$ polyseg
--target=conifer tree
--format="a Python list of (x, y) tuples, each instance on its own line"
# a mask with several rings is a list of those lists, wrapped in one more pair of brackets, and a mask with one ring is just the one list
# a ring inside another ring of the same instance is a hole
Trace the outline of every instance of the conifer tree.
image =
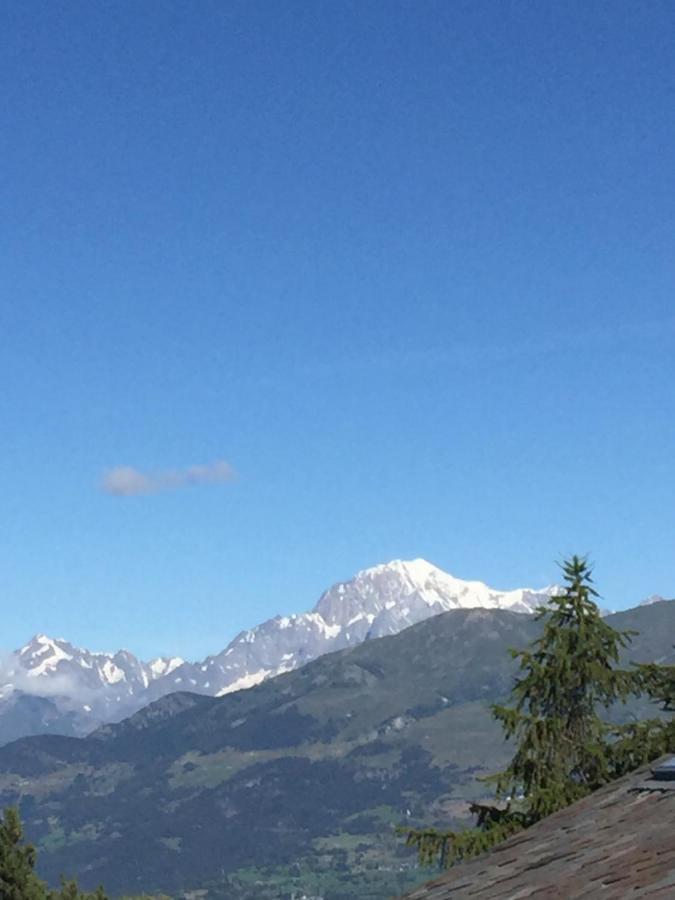
[[(75, 879), (61, 879), (61, 887), (57, 890), (50, 890), (35, 874), (37, 855), (35, 848), (24, 841), (23, 830), (17, 809), (7, 808), (0, 824), (0, 900), (109, 900), (103, 888), (99, 887), (93, 893), (81, 891)], [(166, 895), (146, 895), (129, 897), (126, 900), (170, 900)]]
[(591, 571), (585, 559), (575, 556), (562, 564), (565, 591), (537, 614), (544, 622), (543, 633), (530, 650), (513, 652), (513, 656), (519, 660), (520, 673), (515, 682), (512, 706), (493, 705), (493, 714), (503, 727), (506, 738), (514, 738), (517, 746), (515, 755), (506, 770), (493, 778), (498, 798), (522, 797), (528, 820), (536, 821), (573, 801), (610, 780), (613, 775), (611, 736), (614, 728), (602, 719), (600, 713), (637, 690), (636, 674), (617, 668), (620, 652), (630, 641), (631, 633), (617, 631), (604, 621), (594, 600), (598, 595), (593, 586)]
[(408, 832), (408, 844), (417, 847), (421, 863), (439, 860), (443, 866), (484, 851), (515, 831), (528, 826), (606, 783), (616, 774), (614, 727), (604, 721), (600, 711), (638, 691), (637, 674), (618, 668), (619, 653), (630, 642), (631, 632), (618, 632), (603, 620), (596, 603), (591, 570), (585, 558), (574, 556), (562, 564), (564, 590), (536, 613), (543, 624), (542, 634), (528, 650), (510, 651), (519, 664), (510, 706), (496, 704), (492, 708), (494, 717), (501, 723), (506, 738), (514, 740), (517, 749), (506, 770), (484, 780), (495, 785), (496, 805), (473, 804), (472, 811), (477, 817), (476, 828), (456, 832), (441, 832), (431, 829)]
[[(616, 728), (616, 740), (613, 750), (615, 773), (617, 777), (664, 754), (675, 752), (675, 716), (665, 715), (661, 717), (628, 723)], [(660, 706), (662, 713), (675, 713), (675, 665), (667, 665), (650, 663), (636, 665), (636, 675), (641, 693)]]
[(103, 888), (99, 887), (94, 893), (85, 893), (80, 891), (76, 880), (61, 878), (61, 889), (58, 891), (50, 891), (47, 895), (47, 900), (108, 900)]
[(37, 856), (35, 848), (30, 844), (24, 842), (23, 828), (17, 810), (13, 808), (5, 809), (0, 828), (0, 900), (108, 900), (102, 887), (91, 893), (83, 893), (79, 889), (76, 881), (62, 879), (61, 889), (57, 891), (50, 891), (34, 872)]
[(22, 827), (17, 810), (10, 808), (5, 811), (0, 827), (0, 899), (5, 900), (45, 900), (45, 887), (34, 874), (36, 851), (32, 845), (24, 843)]

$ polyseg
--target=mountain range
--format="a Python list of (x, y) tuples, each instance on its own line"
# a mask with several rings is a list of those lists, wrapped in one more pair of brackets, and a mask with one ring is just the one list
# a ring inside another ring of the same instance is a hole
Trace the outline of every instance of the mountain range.
[[(333, 900), (384, 900), (429, 876), (415, 868), (414, 853), (406, 848), (396, 827), (428, 823), (448, 828), (466, 821), (467, 801), (485, 796), (486, 788), (477, 778), (499, 768), (511, 753), (490, 713), (489, 704), (508, 696), (516, 666), (508, 648), (527, 646), (540, 630), (537, 618), (497, 609), (470, 608), (451, 610), (392, 635), (327, 654), (293, 671), (218, 698), (178, 692), (158, 700), (122, 722), (105, 725), (85, 739), (53, 735), (25, 738), (0, 749), (0, 805), (19, 804), (29, 838), (38, 844), (41, 874), (55, 883), (60, 872), (77, 873), (88, 888), (103, 880), (111, 894), (161, 890), (176, 898), (189, 896), (220, 900), (265, 900), (309, 896)], [(621, 661), (674, 662), (675, 602), (657, 602), (607, 617), (613, 628), (637, 632)], [(635, 708), (620, 709), (618, 717), (634, 714)]]
[(199, 662), (188, 662), (177, 656), (144, 662), (125, 649), (114, 653), (97, 653), (75, 647), (67, 641), (39, 634), (5, 660), (0, 671), (0, 745), (29, 734), (52, 733), (75, 736), (87, 734), (103, 723), (121, 720), (149, 703), (172, 692), (185, 690), (214, 697), (253, 686), (273, 676), (295, 669), (324, 654), (354, 646), (371, 639), (396, 634), (414, 624), (447, 611), (479, 607), (529, 613), (549, 599), (556, 586), (539, 589), (496, 590), (478, 581), (462, 581), (420, 558), (412, 561), (396, 560), (364, 570), (325, 591), (310, 612), (275, 617), (237, 635), (222, 651)]

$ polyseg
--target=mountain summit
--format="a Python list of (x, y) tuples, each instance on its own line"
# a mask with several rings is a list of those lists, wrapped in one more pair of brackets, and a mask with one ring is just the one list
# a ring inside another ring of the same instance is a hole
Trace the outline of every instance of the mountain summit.
[(640, 605), (643, 606), (654, 605), (652, 604), (663, 602), (667, 602), (667, 598), (657, 594), (654, 594), (641, 601)]
[(350, 581), (335, 585), (322, 595), (314, 609), (330, 624), (352, 627), (358, 623), (368, 622), (367, 637), (376, 637), (394, 633), (429, 616), (460, 608), (508, 609), (512, 611), (528, 613), (547, 601), (557, 588), (549, 586), (540, 590), (520, 589), (505, 592), (496, 590), (479, 581), (464, 581), (456, 578), (423, 559), (417, 559), (410, 561), (397, 560), (361, 571)]
[[(294, 672), (220, 699), (183, 692), (162, 698), (119, 724), (108, 724), (84, 740), (43, 737), (22, 740), (0, 750), (0, 788), (3, 805), (21, 805), (28, 834), (42, 848), (40, 876), (55, 882), (60, 872), (80, 870), (86, 890), (103, 882), (115, 896), (138, 891), (142, 884), (175, 897), (205, 894), (229, 900), (277, 900), (281, 897), (317, 895), (378, 900), (403, 894), (402, 878), (424, 877), (414, 868), (406, 872), (403, 845), (394, 827), (430, 822), (443, 829), (467, 825), (468, 804), (484, 796), (486, 787), (477, 778), (505, 767), (511, 752), (489, 706), (508, 698), (518, 666), (507, 648), (529, 646), (541, 633), (542, 623), (529, 616), (496, 609), (454, 609), (393, 635), (323, 656)], [(634, 632), (634, 640), (621, 656), (621, 662), (674, 661), (675, 602), (657, 603), (611, 616), (612, 627)], [(621, 716), (640, 712), (631, 704)]]
[[(504, 592), (493, 589), (479, 581), (461, 581), (421, 558), (410, 561), (397, 560), (360, 571), (349, 581), (337, 583), (322, 594), (311, 612), (287, 616), (277, 616), (252, 629), (240, 633), (221, 653), (209, 658), (201, 665), (185, 664), (172, 674), (173, 690), (184, 689), (219, 695), (250, 687), (268, 678), (293, 669), (325, 653), (356, 645), (368, 639), (394, 634), (429, 617), (454, 609), (479, 607), (529, 613), (547, 601), (558, 588), (551, 586), (539, 590), (521, 589)], [(160, 679), (154, 690), (165, 687)]]
[(155, 679), (167, 674), (184, 662), (181, 658), (159, 658), (147, 663), (140, 661), (130, 651), (120, 650), (115, 653), (92, 652), (74, 646), (61, 638), (54, 639), (39, 633), (15, 654), (16, 661), (20, 667), (21, 673), (30, 679), (39, 679), (42, 683), (34, 681), (35, 693), (43, 693), (44, 680), (56, 675), (62, 680), (68, 678), (73, 682), (72, 690), (89, 690), (93, 691), (118, 685), (117, 692), (130, 695), (137, 690), (143, 690)]
[[(326, 653), (354, 646), (367, 640), (394, 634), (429, 617), (452, 610), (477, 607), (529, 613), (546, 602), (558, 588), (497, 590), (481, 582), (460, 580), (422, 559), (408, 561), (396, 560), (360, 571), (351, 579), (334, 585), (322, 594), (311, 612), (275, 617), (239, 634), (220, 652), (194, 664), (175, 657), (143, 662), (129, 652), (95, 653), (75, 647), (66, 641), (40, 634), (11, 656), (0, 681), (0, 744), (25, 734), (46, 730), (71, 734), (85, 733), (103, 722), (119, 720), (159, 697), (179, 690), (217, 696), (250, 687), (276, 675), (294, 669)], [(33, 701), (27, 718), (27, 697), (44, 699), (39, 707)]]

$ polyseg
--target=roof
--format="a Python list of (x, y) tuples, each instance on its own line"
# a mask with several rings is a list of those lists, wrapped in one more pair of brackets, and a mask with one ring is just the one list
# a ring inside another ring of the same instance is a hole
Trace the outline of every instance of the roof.
[(550, 898), (602, 898), (606, 900), (623, 900), (627, 898), (675, 898), (675, 781), (658, 781), (652, 778), (649, 766), (644, 766), (499, 844), (488, 853), (453, 867), (441, 876), (407, 894), (408, 900), (454, 900), (480, 898), (484, 900), (546, 900)]

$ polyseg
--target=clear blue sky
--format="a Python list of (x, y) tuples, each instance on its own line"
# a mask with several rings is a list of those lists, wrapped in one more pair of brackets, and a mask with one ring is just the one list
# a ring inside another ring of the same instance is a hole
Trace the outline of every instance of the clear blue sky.
[[(653, 591), (675, 596), (675, 6), (670, 2), (342, 2), (15, 2), (0, 10), (1, 271), (0, 326), (0, 586), (4, 647), (16, 646), (40, 629), (88, 646), (197, 656), (220, 649), (240, 629), (273, 614), (309, 608), (324, 587), (378, 561), (422, 556), (457, 575), (505, 588), (555, 580), (555, 561), (570, 552), (591, 552), (607, 607), (628, 606)], [(113, 496), (100, 488), (105, 472), (121, 465), (165, 488), (136, 496)], [(186, 485), (180, 471), (222, 459), (239, 477)]]

